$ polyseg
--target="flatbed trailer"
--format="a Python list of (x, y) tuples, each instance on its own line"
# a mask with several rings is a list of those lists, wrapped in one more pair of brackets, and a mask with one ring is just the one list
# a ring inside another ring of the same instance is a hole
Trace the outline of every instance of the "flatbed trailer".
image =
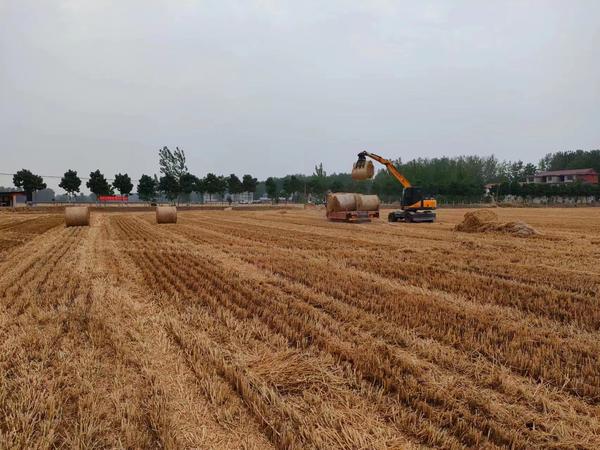
[(364, 221), (370, 221), (374, 218), (379, 218), (379, 211), (378, 210), (374, 211), (347, 211), (327, 212), (327, 217), (329, 220), (336, 221), (357, 222)]

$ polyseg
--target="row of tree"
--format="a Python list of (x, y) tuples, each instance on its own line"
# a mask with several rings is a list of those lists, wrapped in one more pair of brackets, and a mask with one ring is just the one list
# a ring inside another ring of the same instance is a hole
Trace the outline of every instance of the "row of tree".
[[(208, 194), (211, 201), (213, 195), (220, 194), (222, 199), (226, 192), (232, 195), (244, 192), (255, 192), (275, 200), (282, 198), (298, 201), (314, 200), (321, 201), (327, 191), (345, 191), (377, 194), (385, 201), (397, 200), (401, 194), (402, 186), (384, 169), (379, 170), (373, 180), (354, 181), (349, 173), (327, 174), (320, 163), (311, 176), (296, 174), (283, 177), (270, 177), (258, 184), (257, 179), (248, 174), (239, 179), (234, 173), (226, 177), (210, 173), (201, 179), (190, 173), (187, 168), (185, 153), (179, 147), (172, 151), (166, 146), (158, 151), (161, 176), (142, 175), (136, 188), (141, 200), (149, 201), (161, 195), (170, 200), (189, 198), (190, 193)], [(420, 158), (403, 163), (399, 158), (393, 163), (412, 183), (443, 200), (478, 200), (485, 194), (485, 184), (491, 183), (501, 186), (492, 192), (502, 195), (516, 195), (521, 191), (528, 195), (569, 195), (575, 189), (583, 195), (594, 188), (582, 186), (562, 187), (522, 185), (527, 176), (535, 174), (537, 168), (534, 164), (517, 161), (499, 161), (495, 157), (461, 156), (460, 157)], [(593, 167), (600, 172), (600, 150), (585, 151), (579, 150), (572, 152), (558, 152), (546, 155), (540, 162), (539, 167), (544, 170)], [(116, 174), (113, 183), (109, 183), (100, 171), (91, 172), (86, 185), (96, 196), (112, 194), (116, 190), (123, 195), (132, 193), (133, 183), (128, 174)], [(22, 169), (12, 178), (15, 185), (29, 193), (46, 187), (42, 177)], [(71, 197), (80, 190), (81, 182), (76, 171), (68, 170), (59, 184)], [(544, 189), (561, 193), (553, 194), (544, 194)]]
[[(453, 200), (479, 199), (484, 195), (486, 183), (516, 182), (524, 181), (527, 176), (535, 173), (537, 167), (532, 164), (525, 164), (521, 161), (513, 162), (500, 162), (495, 157), (463, 156), (451, 158), (447, 157), (427, 159), (421, 158), (404, 163), (399, 159), (393, 163), (414, 185), (421, 186), (429, 193), (442, 199)], [(404, 187), (385, 169), (381, 168), (372, 180), (354, 181), (349, 173), (340, 173), (326, 174), (320, 164), (311, 176), (297, 175), (290, 175), (281, 178), (269, 177), (258, 189), (259, 193), (265, 192), (270, 198), (286, 197), (296, 200), (305, 196), (320, 198), (328, 191), (344, 191), (376, 194), (386, 201), (397, 200), (400, 196)]]
[(204, 178), (197, 177), (189, 172), (186, 163), (185, 152), (177, 147), (173, 152), (166, 146), (159, 150), (159, 167), (162, 174), (160, 178), (142, 175), (138, 185), (138, 194), (141, 200), (147, 201), (156, 197), (157, 193), (160, 193), (170, 200), (180, 199), (182, 196), (189, 200), (189, 195), (193, 192), (200, 194), (209, 194), (209, 202), (214, 194), (220, 194), (222, 199), (226, 191), (231, 195), (239, 194), (243, 192), (255, 192), (258, 180), (247, 173), (240, 179), (234, 174), (230, 174), (229, 177), (219, 176), (209, 172)]
[[(208, 193), (210, 200), (215, 193), (223, 196), (225, 192), (235, 195), (244, 192), (255, 192), (258, 183), (257, 179), (248, 174), (244, 175), (241, 180), (233, 173), (229, 177), (219, 176), (209, 172), (204, 178), (200, 178), (188, 172), (184, 150), (177, 148), (172, 152), (167, 146), (159, 150), (159, 162), (161, 177), (143, 174), (138, 181), (137, 192), (140, 199), (144, 201), (151, 201), (162, 195), (171, 201), (187, 197), (193, 192), (200, 194)], [(121, 195), (130, 195), (134, 187), (132, 180), (127, 173), (115, 175), (111, 184), (99, 169), (90, 173), (86, 186), (96, 197), (114, 194), (116, 189)], [(33, 192), (47, 188), (41, 176), (33, 174), (30, 170), (22, 169), (13, 176), (13, 184), (27, 193), (28, 200), (31, 201)], [(76, 170), (68, 169), (61, 179), (59, 185), (71, 199), (80, 191), (82, 181)]]
[(585, 168), (593, 168), (600, 174), (600, 150), (588, 150), (590, 151), (579, 150), (575, 151), (561, 151), (547, 154), (540, 160), (539, 165), (540, 170), (580, 169)]
[(502, 198), (507, 196), (511, 196), (527, 198), (540, 197), (572, 197), (589, 196), (600, 197), (600, 185), (585, 183), (577, 182), (561, 184), (542, 184), (511, 182), (513, 183), (505, 182), (493, 187), (491, 193), (498, 198)]

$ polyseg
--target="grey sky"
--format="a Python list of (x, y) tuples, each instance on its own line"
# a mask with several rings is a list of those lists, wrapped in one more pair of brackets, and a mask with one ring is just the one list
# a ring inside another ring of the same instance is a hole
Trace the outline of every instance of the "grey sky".
[[(181, 146), (188, 154), (188, 166), (193, 173), (250, 173), (258, 177), (311, 172), (315, 163), (322, 161), (327, 172), (348, 171), (356, 153), (364, 149), (403, 159), (464, 154), (494, 154), (500, 158), (535, 161), (549, 151), (600, 147), (600, 1), (593, 1), (310, 1), (82, 1), (0, 1), (0, 172), (11, 172), (26, 167), (43, 174), (61, 174), (70, 167), (85, 175), (98, 167), (108, 176), (124, 170), (136, 178), (142, 173), (157, 173), (157, 148)], [(0, 186), (11, 180), (0, 177)]]

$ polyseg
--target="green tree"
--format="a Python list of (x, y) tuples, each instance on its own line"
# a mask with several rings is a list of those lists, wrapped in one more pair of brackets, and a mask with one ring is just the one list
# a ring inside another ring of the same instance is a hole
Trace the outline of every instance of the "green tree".
[(245, 174), (244, 176), (243, 174), (242, 182), (243, 192), (252, 192), (252, 193), (256, 192), (256, 188), (258, 183), (258, 180), (250, 175), (249, 174)]
[(337, 179), (335, 179), (330, 183), (329, 188), (332, 192), (340, 192), (344, 190), (344, 186), (341, 180)]
[(158, 187), (159, 191), (163, 193), (164, 196), (172, 202), (177, 198), (180, 192), (180, 186), (178, 180), (172, 175), (168, 174), (163, 176), (159, 179)]
[(78, 176), (76, 171), (69, 169), (64, 174), (58, 186), (65, 190), (71, 201), (75, 193), (80, 191), (81, 180)]
[(277, 184), (276, 180), (272, 177), (270, 177), (265, 181), (267, 196), (272, 200), (273, 200), (277, 198), (278, 191)]
[(228, 184), (228, 180), (227, 178), (223, 176), (219, 176), (218, 179), (217, 187), (218, 187), (217, 193), (219, 193), (221, 197), (222, 202), (223, 201), (225, 197), (225, 193), (227, 190)]
[(230, 175), (227, 179), (227, 189), (230, 194), (238, 194), (244, 192), (244, 187), (242, 181), (234, 174), (230, 174)]
[(142, 175), (138, 183), (137, 190), (140, 199), (144, 201), (151, 201), (155, 199), (156, 195), (157, 184), (154, 179), (150, 176), (146, 175)]
[(326, 173), (323, 168), (323, 164), (321, 162), (320, 164), (315, 166), (315, 170), (314, 175), (320, 177), (326, 177)]
[(197, 181), (197, 177), (189, 173), (184, 173), (180, 178), (180, 192), (184, 194), (188, 203), (190, 194), (194, 191)]
[(104, 195), (113, 195), (113, 190), (111, 186), (105, 178), (103, 174), (98, 169), (95, 171), (90, 173), (89, 178), (85, 185), (90, 189), (90, 191), (98, 197)]
[(159, 160), (160, 172), (164, 175), (169, 175), (175, 178), (178, 183), (181, 177), (181, 176), (188, 172), (186, 164), (186, 157), (184, 151), (176, 147), (176, 151), (172, 151), (166, 146), (159, 150)]
[(33, 192), (47, 188), (44, 182), (42, 177), (34, 174), (30, 171), (26, 169), (22, 169), (13, 175), (13, 184), (18, 188), (23, 189), (26, 193), (27, 201), (33, 201)]
[[(193, 188), (193, 192), (194, 192), (199, 196), (205, 192), (206, 192), (205, 184), (204, 183), (204, 179), (197, 177), (196, 178)], [(202, 197), (202, 203), (204, 200), (203, 195)]]
[[(159, 162), (160, 172), (165, 176), (170, 177), (165, 180), (171, 190), (174, 188), (176, 183), (177, 187), (175, 191), (170, 190), (168, 195), (175, 195), (174, 199), (179, 196), (180, 192), (179, 188), (182, 176), (188, 173), (188, 170), (186, 164), (186, 157), (184, 151), (176, 146), (176, 150), (172, 151), (166, 146), (159, 150)], [(175, 180), (175, 184), (171, 184), (173, 179)]]
[(283, 190), (287, 197), (292, 196), (292, 201), (297, 201), (299, 192), (301, 192), (303, 188), (303, 183), (301, 179), (296, 175), (292, 175), (290, 176), (286, 176), (283, 180)]
[(550, 167), (552, 163), (552, 159), (553, 157), (552, 153), (548, 153), (540, 160), (538, 165), (541, 171), (545, 171), (550, 170)]
[(209, 201), (212, 201), (212, 196), (220, 191), (221, 187), (219, 177), (212, 173), (208, 173), (204, 179), (202, 184), (205, 192), (209, 194)]
[(322, 197), (327, 190), (327, 183), (326, 178), (316, 175), (309, 177), (308, 186), (310, 193), (318, 197)]
[(323, 197), (328, 188), (326, 173), (323, 168), (322, 162), (321, 164), (315, 166), (315, 170), (313, 174), (310, 178), (308, 184), (311, 193), (318, 197)]
[(282, 193), (286, 198), (290, 196), (293, 196), (293, 191), (291, 185), (291, 176), (287, 176), (283, 178), (282, 185)]
[(527, 163), (523, 169), (522, 174), (525, 179), (530, 176), (532, 176), (537, 172), (537, 168), (534, 164), (530, 163)]
[(574, 151), (561, 151), (546, 154), (539, 162), (539, 166), (541, 170), (581, 169), (588, 168), (592, 168), (599, 172), (600, 172), (600, 150), (583, 150), (579, 149)]
[(113, 187), (118, 190), (121, 195), (129, 195), (133, 188), (133, 184), (130, 177), (127, 173), (123, 174), (117, 173), (113, 182)]

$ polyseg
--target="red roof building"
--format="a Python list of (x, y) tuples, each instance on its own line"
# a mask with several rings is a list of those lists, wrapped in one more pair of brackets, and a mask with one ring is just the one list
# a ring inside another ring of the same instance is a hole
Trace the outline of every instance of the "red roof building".
[(599, 177), (597, 172), (592, 168), (588, 168), (586, 169), (569, 169), (550, 171), (537, 172), (535, 175), (527, 177), (527, 183), (546, 184), (560, 184), (576, 182), (591, 184), (599, 184)]

